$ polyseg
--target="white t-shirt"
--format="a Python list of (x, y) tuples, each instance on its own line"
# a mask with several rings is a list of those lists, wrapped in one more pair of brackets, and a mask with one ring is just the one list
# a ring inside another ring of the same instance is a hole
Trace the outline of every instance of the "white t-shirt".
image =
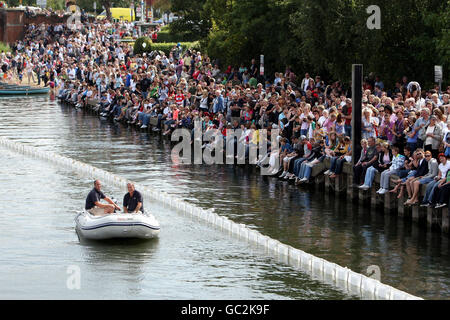
[(440, 163), (438, 167), (441, 174), (441, 178), (445, 178), (447, 175), (448, 170), (450, 170), (450, 161), (447, 160), (446, 164)]
[[(428, 136), (427, 135), (424, 145), (431, 145), (433, 141), (433, 138)], [(433, 134), (435, 127), (433, 126), (428, 126), (426, 133), (427, 134)]]
[(163, 111), (164, 116), (165, 115), (169, 114), (170, 110), (170, 107), (165, 107)]
[(321, 127), (323, 127), (323, 123), (328, 119), (326, 117), (322, 115), (319, 119), (318, 122)]

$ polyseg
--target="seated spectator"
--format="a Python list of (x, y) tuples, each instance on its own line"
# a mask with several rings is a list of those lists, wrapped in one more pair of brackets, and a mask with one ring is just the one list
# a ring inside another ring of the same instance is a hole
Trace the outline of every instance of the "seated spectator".
[[(431, 182), (438, 173), (438, 164), (436, 159), (432, 158), (432, 155), (430, 151), (425, 151), (425, 158), (426, 160), (422, 162), (427, 164), (427, 171), (421, 171), (421, 165), (420, 163), (415, 178), (409, 182), (409, 189), (407, 183), (407, 190), (410, 197), (405, 203), (405, 205), (413, 205), (418, 203), (418, 199), (420, 187), (420, 185), (425, 184), (425, 185)], [(420, 176), (418, 175), (424, 172), (426, 173)]]
[(400, 199), (403, 197), (405, 187), (405, 183), (407, 179), (414, 175), (418, 165), (417, 155), (416, 152), (411, 153), (410, 147), (406, 146), (404, 150), (405, 161), (404, 162), (404, 168), (399, 170), (397, 174), (400, 178), (393, 182), (396, 185), (393, 190), (389, 191), (391, 193), (397, 193), (399, 189), (401, 190), (397, 198)]
[(399, 175), (400, 171), (400, 170), (404, 168), (405, 158), (405, 156), (401, 155), (399, 152), (399, 147), (395, 146), (393, 147), (392, 148), (392, 161), (390, 166), (388, 170), (386, 170), (381, 173), (380, 184), (380, 189), (376, 192), (379, 194), (384, 194), (388, 192), (389, 191), (389, 187), (390, 179), (391, 175)]
[[(434, 193), (434, 195), (431, 201), (432, 205), (435, 204), (435, 208), (438, 209), (447, 206), (449, 206), (450, 196), (450, 169), (449, 171), (448, 169), (446, 178), (441, 180)], [(450, 158), (450, 157), (447, 157), (447, 163), (449, 162)]]
[(307, 183), (308, 183), (311, 176), (312, 170), (313, 167), (317, 164), (321, 162), (322, 162), (325, 157), (325, 150), (324, 141), (322, 140), (318, 143), (316, 145), (315, 143), (310, 156), (307, 160), (302, 163), (298, 177), (298, 181), (296, 178), (296, 184)]
[[(371, 166), (377, 161), (378, 157), (376, 146), (375, 137), (371, 137), (365, 141), (367, 141), (367, 148), (365, 152), (361, 152), (361, 156), (359, 160), (353, 168), (353, 186), (358, 187), (360, 186), (362, 176), (365, 176), (367, 168)], [(366, 139), (363, 139), (362, 143)]]
[[(338, 150), (341, 155), (335, 159), (335, 161), (331, 163), (331, 165), (329, 171), (329, 176), (332, 180), (338, 176), (342, 173), (343, 167), (345, 162), (351, 162), (352, 158), (351, 142), (350, 137), (346, 136), (344, 139), (344, 143), (343, 147), (338, 147)], [(367, 148), (367, 140), (363, 143), (365, 144), (365, 148)], [(363, 148), (364, 150), (364, 145)]]
[(299, 175), (300, 172), (301, 164), (309, 158), (312, 152), (312, 145), (304, 135), (302, 135), (300, 139), (302, 141), (303, 147), (303, 156), (295, 161), (294, 163), (294, 167), (293, 172), (297, 183)]
[(440, 163), (438, 167), (438, 175), (434, 177), (434, 180), (428, 183), (426, 190), (426, 193), (423, 199), (421, 206), (431, 206), (433, 197), (436, 189), (438, 186), (446, 182), (447, 173), (450, 169), (450, 163), (445, 155), (446, 154), (441, 153), (440, 155), (439, 153), (439, 159)]
[(292, 147), (292, 151), (285, 156), (283, 160), (283, 172), (280, 177), (285, 179), (286, 175), (288, 180), (292, 173), (289, 173), (289, 166), (291, 161), (299, 158), (299, 146), (301, 146), (297, 137), (293, 136), (291, 139), (293, 143)]
[(367, 190), (371, 187), (374, 179), (377, 172), (382, 172), (388, 169), (391, 164), (392, 160), (392, 152), (389, 147), (389, 146), (386, 142), (382, 142), (384, 143), (379, 144), (379, 150), (377, 150), (377, 158), (375, 162), (371, 166), (367, 168), (365, 176), (364, 184), (359, 187), (360, 189)]

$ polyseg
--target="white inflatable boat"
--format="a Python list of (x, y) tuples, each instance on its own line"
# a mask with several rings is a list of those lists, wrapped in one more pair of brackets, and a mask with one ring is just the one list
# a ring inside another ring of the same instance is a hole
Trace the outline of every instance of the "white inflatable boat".
[(160, 227), (159, 223), (153, 215), (148, 213), (129, 214), (117, 213), (99, 216), (95, 216), (85, 210), (78, 213), (75, 218), (77, 234), (85, 239), (96, 240), (103, 240), (117, 238), (127, 238), (150, 239), (158, 236), (160, 232)]

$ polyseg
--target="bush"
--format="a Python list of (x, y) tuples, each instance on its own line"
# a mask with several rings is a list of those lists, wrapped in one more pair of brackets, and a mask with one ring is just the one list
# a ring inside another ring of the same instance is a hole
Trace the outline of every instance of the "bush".
[[(134, 54), (141, 54), (145, 52), (148, 53), (155, 50), (159, 51), (163, 51), (168, 56), (173, 47), (179, 44), (175, 42), (165, 43), (152, 43), (151, 39), (146, 37), (141, 37), (136, 40), (134, 44), (134, 48), (133, 50)], [(182, 45), (183, 52), (189, 49), (194, 50), (201, 50), (201, 46), (199, 40), (194, 42), (178, 42)], [(144, 45), (145, 42), (145, 47)]]
[(141, 54), (145, 52), (149, 52), (152, 51), (152, 40), (147, 37), (139, 37), (134, 43), (133, 50), (134, 54)]
[[(150, 51), (157, 50), (162, 51), (168, 55), (172, 49), (173, 47), (177, 45), (177, 43), (173, 42), (169, 43), (153, 43), (151, 48), (153, 49)], [(196, 42), (180, 42), (182, 48), (184, 53), (187, 49), (195, 50), (201, 50), (200, 42), (198, 41), (194, 41)]]

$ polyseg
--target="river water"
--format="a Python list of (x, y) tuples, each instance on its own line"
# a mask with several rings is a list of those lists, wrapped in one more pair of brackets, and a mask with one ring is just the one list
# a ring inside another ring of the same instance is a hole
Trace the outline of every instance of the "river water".
[[(21, 156), (2, 149), (0, 153), (0, 186), (3, 191), (0, 196), (0, 298), (105, 299), (356, 299), (331, 286), (319, 283), (308, 276), (267, 256), (248, 245), (147, 201), (144, 206), (155, 214), (162, 227), (160, 238), (154, 241), (131, 243), (96, 243), (80, 241), (75, 233), (73, 219), (76, 211), (82, 209), (87, 192), (92, 188), (92, 182), (69, 170), (58, 168), (42, 161)], [(169, 142), (157, 135), (140, 132), (122, 125), (100, 120), (96, 117), (59, 104), (45, 96), (0, 98), (0, 136), (82, 161), (132, 180), (182, 197), (204, 208), (215, 208), (217, 213), (228, 217), (238, 223), (244, 223), (264, 234), (312, 254), (362, 273), (371, 265), (380, 266), (382, 282), (423, 298), (450, 299), (450, 265), (448, 236), (428, 231), (397, 217), (384, 215), (319, 192), (302, 189), (276, 179), (260, 176), (258, 171), (244, 166), (178, 166), (171, 163)], [(67, 287), (67, 280), (73, 267), (80, 269), (81, 288), (72, 290)], [(104, 184), (102, 191), (119, 199), (124, 195), (120, 190)]]

